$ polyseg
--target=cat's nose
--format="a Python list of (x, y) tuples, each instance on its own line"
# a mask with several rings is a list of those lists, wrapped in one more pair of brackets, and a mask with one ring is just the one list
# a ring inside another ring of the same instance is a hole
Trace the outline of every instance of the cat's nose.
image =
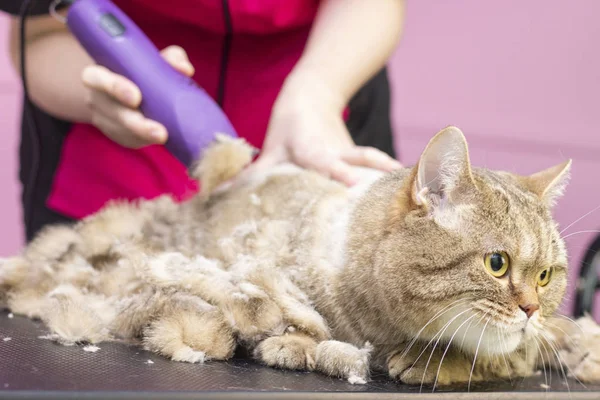
[(539, 309), (539, 305), (537, 304), (529, 304), (525, 305), (519, 305), (519, 308), (525, 312), (528, 318), (532, 318), (531, 317), (534, 313), (536, 311)]

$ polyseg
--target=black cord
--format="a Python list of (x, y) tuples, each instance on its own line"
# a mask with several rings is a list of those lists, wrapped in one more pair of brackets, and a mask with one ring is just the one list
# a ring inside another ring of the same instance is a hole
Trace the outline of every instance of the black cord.
[(225, 35), (222, 48), (221, 64), (217, 97), (217, 102), (222, 109), (224, 106), (225, 94), (227, 67), (231, 47), (233, 30), (230, 10), (228, 0), (222, 0), (222, 4), (224, 19), (225, 31)]
[(24, 189), (23, 198), (26, 218), (25, 219), (26, 228), (27, 232), (32, 231), (34, 224), (34, 199), (37, 186), (39, 167), (41, 154), (40, 153), (40, 135), (35, 117), (35, 106), (29, 96), (26, 69), (25, 44), (26, 20), (34, 0), (24, 0), (20, 12), (20, 18), (21, 22), (20, 29), (20, 69), (22, 81), (24, 99), (23, 110), (23, 117), (26, 121), (30, 137), (32, 149), (32, 165)]

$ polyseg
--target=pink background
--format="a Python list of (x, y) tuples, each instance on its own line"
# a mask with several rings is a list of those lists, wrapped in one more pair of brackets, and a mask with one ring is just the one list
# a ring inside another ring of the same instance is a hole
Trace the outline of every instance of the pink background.
[[(470, 144), (474, 165), (511, 170), (520, 173), (531, 173), (573, 157), (573, 177), (565, 196), (556, 209), (556, 215), (561, 225), (565, 226), (600, 204), (599, 157), (600, 147), (598, 101), (600, 90), (600, 56), (597, 50), (600, 27), (596, 20), (600, 7), (598, 0), (580, 0), (567, 3), (556, 0), (502, 1), (460, 0), (408, 0), (405, 36), (391, 63), (391, 77), (393, 85), (393, 122), (398, 134), (398, 147), (403, 163), (413, 163), (431, 136), (446, 125), (456, 125), (464, 131)], [(3, 139), (0, 143), (0, 178), (3, 188), (0, 204), (0, 257), (19, 251), (22, 242), (21, 211), (19, 205), (20, 188), (17, 184), (17, 156), (20, 97), (19, 85), (8, 63), (5, 34), (6, 17), (0, 20), (0, 125), (3, 129)], [(567, 239), (572, 263), (572, 273), (576, 274), (584, 249), (592, 238), (592, 234), (578, 234)], [(600, 210), (570, 228), (565, 234), (581, 230), (600, 229)]]
[(23, 240), (23, 231), (21, 223), (20, 188), (18, 181), (18, 153), (20, 118), (21, 102), (19, 81), (9, 62), (8, 49), (8, 19), (4, 14), (0, 14), (0, 128), (1, 132), (0, 149), (0, 184), (2, 188), (0, 192), (0, 256), (6, 256), (14, 253), (19, 250)]

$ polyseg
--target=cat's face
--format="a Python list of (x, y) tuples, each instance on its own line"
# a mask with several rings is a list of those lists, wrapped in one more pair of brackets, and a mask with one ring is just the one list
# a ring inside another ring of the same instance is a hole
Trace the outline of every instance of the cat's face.
[(394, 200), (404, 204), (397, 208), (391, 207), (394, 221), (382, 242), (375, 267), (391, 307), (396, 300), (405, 304), (402, 310), (413, 334), (424, 340), (436, 342), (439, 334), (443, 343), (452, 342), (470, 353), (495, 354), (511, 352), (529, 335), (544, 335), (538, 329), (545, 319), (554, 313), (562, 301), (567, 281), (567, 257), (564, 245), (551, 214), (551, 205), (565, 186), (570, 162), (528, 177), (471, 168), (465, 139), (457, 128), (448, 128), (436, 136), (425, 151), (402, 193)]

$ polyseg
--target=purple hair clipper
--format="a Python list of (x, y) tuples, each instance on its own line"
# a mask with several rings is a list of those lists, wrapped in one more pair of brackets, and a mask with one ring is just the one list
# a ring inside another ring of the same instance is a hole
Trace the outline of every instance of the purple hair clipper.
[(66, 18), (67, 26), (79, 42), (97, 63), (118, 74), (125, 76), (138, 86), (142, 94), (141, 111), (147, 118), (157, 121), (166, 127), (169, 137), (165, 145), (169, 151), (185, 165), (190, 166), (200, 154), (202, 150), (214, 140), (216, 134), (222, 133), (237, 138), (237, 133), (224, 113), (212, 98), (191, 79), (177, 71), (165, 61), (156, 47), (132, 20), (113, 3), (109, 0), (77, 0), (72, 2)]

